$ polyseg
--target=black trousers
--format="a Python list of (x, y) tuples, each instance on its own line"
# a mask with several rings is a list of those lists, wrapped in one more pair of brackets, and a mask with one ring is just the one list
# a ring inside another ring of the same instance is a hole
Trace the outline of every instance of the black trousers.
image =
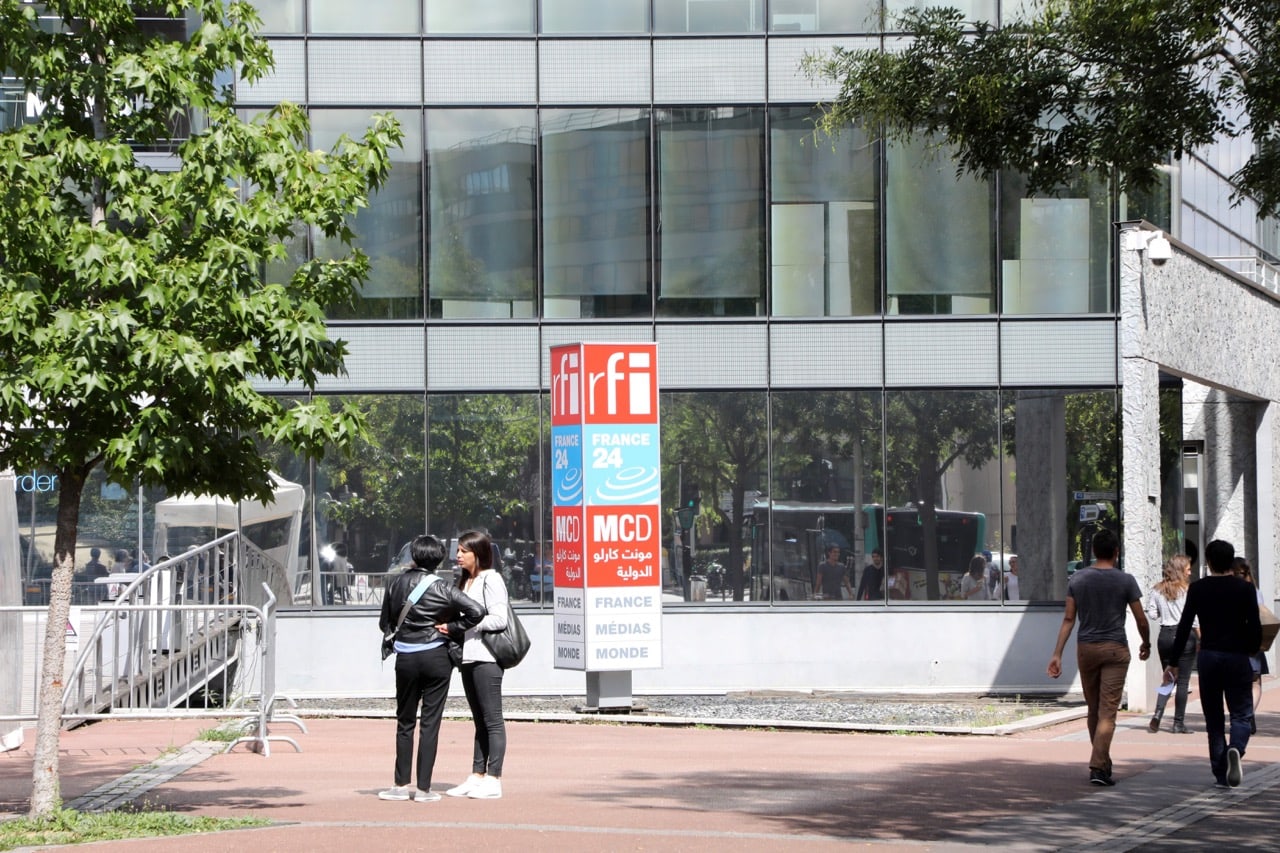
[(502, 773), (507, 741), (502, 706), (502, 689), (503, 671), (496, 663), (488, 662), (464, 663), (460, 669), (464, 690), (473, 718), (475, 733), (473, 755), (473, 772), (501, 777)]
[[(408, 654), (396, 654), (396, 679), (397, 721), (394, 784), (407, 787), (412, 778), (411, 771), (414, 752), (414, 728), (417, 721), (419, 733), (416, 766), (417, 788), (429, 791), (437, 752), (440, 726), (453, 668), (445, 644), (429, 650)], [(421, 703), (421, 717), (417, 714)]]

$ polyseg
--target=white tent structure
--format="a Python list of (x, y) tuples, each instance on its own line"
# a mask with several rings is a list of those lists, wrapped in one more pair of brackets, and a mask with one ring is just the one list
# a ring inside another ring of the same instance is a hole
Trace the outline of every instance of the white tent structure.
[(296, 582), (299, 564), (299, 546), (305, 497), (305, 488), (272, 473), (274, 496), (270, 502), (244, 501), (238, 503), (214, 496), (183, 494), (160, 501), (155, 505), (154, 557), (158, 559), (170, 553), (170, 540), (175, 530), (183, 528), (212, 531), (217, 535), (240, 529), (249, 541), (254, 541), (252, 528), (270, 522), (288, 520), (288, 533), (283, 542), (261, 549), (285, 570), (287, 581), (286, 589), (292, 589)]

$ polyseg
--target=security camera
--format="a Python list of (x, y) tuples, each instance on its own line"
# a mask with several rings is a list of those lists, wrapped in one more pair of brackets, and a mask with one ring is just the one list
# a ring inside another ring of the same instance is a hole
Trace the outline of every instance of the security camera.
[(1168, 260), (1172, 257), (1172, 248), (1170, 243), (1163, 233), (1158, 233), (1147, 243), (1148, 258), (1154, 263), (1162, 263)]

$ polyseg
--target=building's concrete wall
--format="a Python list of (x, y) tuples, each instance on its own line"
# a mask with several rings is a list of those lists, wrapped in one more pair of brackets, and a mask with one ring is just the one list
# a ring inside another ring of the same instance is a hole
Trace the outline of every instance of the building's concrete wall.
[[(1280, 506), (1274, 449), (1280, 446), (1273, 412), (1280, 398), (1280, 359), (1275, 358), (1274, 343), (1280, 340), (1280, 305), (1274, 296), (1177, 244), (1169, 261), (1151, 262), (1146, 247), (1147, 231), (1133, 224), (1122, 227), (1120, 246), (1120, 351), (1123, 401), (1124, 547), (1126, 566), (1147, 589), (1158, 576), (1161, 559), (1158, 386), (1161, 369), (1206, 387), (1188, 383), (1184, 397), (1186, 437), (1205, 441), (1203, 538), (1225, 538), (1249, 556), (1277, 554), (1277, 530), (1274, 508)], [(1160, 669), (1155, 659), (1146, 666), (1135, 663), (1129, 681), (1130, 695), (1149, 696)], [(1275, 599), (1276, 583), (1272, 559), (1254, 559), (1264, 597)]]
[[(915, 606), (827, 610), (819, 606), (757, 611), (726, 607), (685, 608), (663, 615), (663, 668), (634, 671), (633, 688), (636, 695), (710, 693), (747, 690), (833, 690), (875, 692), (1051, 693), (1078, 692), (1073, 651), (1067, 655), (1067, 673), (1056, 682), (1044, 674), (1062, 614), (1058, 605), (989, 606), (946, 610)], [(394, 696), (394, 658), (379, 662), (377, 612), (368, 612), (282, 613), (277, 622), (277, 689), (289, 696)], [(585, 673), (552, 668), (552, 617), (549, 612), (520, 614), (533, 643), (528, 659), (505, 675), (504, 691), (510, 694), (585, 694)]]

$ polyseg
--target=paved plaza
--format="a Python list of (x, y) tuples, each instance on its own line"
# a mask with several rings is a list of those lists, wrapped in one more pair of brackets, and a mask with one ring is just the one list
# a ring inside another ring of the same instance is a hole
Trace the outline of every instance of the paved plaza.
[[(182, 839), (183, 852), (221, 851), (244, 845), (267, 851), (421, 850), (444, 845), (493, 851), (665, 851), (848, 850), (961, 851), (993, 846), (1016, 850), (1160, 851), (1218, 849), (1273, 850), (1280, 846), (1280, 693), (1269, 689), (1245, 763), (1245, 782), (1237, 789), (1214, 788), (1195, 698), (1187, 719), (1195, 734), (1148, 733), (1146, 715), (1122, 714), (1113, 752), (1118, 786), (1104, 789), (1087, 784), (1088, 737), (1079, 714), (1057, 714), (1054, 722), (1015, 726), (1005, 734), (925, 734), (659, 725), (612, 721), (511, 722), (503, 800), (444, 799), (436, 803), (382, 802), (375, 793), (391, 783), (393, 719), (308, 717), (306, 734), (285, 723), (275, 728), (297, 740), (302, 752), (276, 741), (266, 756), (240, 746), (226, 754), (195, 738), (211, 721), (108, 721), (63, 733), (61, 762), (64, 798), (81, 809), (123, 804), (211, 816), (254, 816), (274, 822), (266, 828)], [(441, 791), (463, 779), (470, 767), (471, 724), (451, 718), (444, 723), (433, 789)], [(27, 805), (33, 736), (23, 749), (0, 755), (0, 813), (22, 813)], [(176, 848), (173, 838), (88, 844), (88, 850), (170, 851)]]

